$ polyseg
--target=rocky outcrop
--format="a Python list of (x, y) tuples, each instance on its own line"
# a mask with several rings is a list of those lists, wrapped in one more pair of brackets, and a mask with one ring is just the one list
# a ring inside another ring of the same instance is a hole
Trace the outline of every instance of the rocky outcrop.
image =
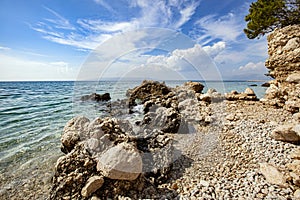
[(167, 87), (164, 83), (160, 83), (157, 81), (152, 81), (144, 80), (141, 85), (136, 87), (132, 89), (127, 91), (127, 96), (129, 96), (129, 106), (133, 106), (136, 105), (136, 102), (134, 101), (138, 100), (144, 103), (145, 102), (151, 99), (151, 97), (158, 97), (164, 98), (164, 96), (171, 92), (170, 88)]
[[(175, 150), (173, 143), (173, 138), (170, 134), (182, 133), (183, 134), (189, 133), (189, 124), (196, 121), (192, 118), (202, 114), (197, 111), (194, 116), (190, 117), (188, 122), (187, 117), (189, 114), (188, 109), (196, 110), (200, 105), (197, 99), (195, 88), (186, 86), (182, 89), (171, 90), (162, 83), (150, 81), (144, 81), (141, 86), (136, 87), (128, 93), (131, 106), (119, 106), (114, 110), (121, 109), (133, 110), (128, 115), (134, 115), (136, 111), (134, 105), (143, 107), (143, 117), (133, 123), (133, 124), (124, 119), (108, 118), (98, 118), (91, 120), (82, 116), (75, 117), (68, 122), (64, 128), (61, 138), (62, 145), (61, 149), (66, 155), (57, 160), (56, 167), (50, 199), (87, 199), (92, 196), (101, 198), (108, 197), (114, 198), (117, 195), (123, 195), (128, 196), (130, 192), (134, 191), (139, 193), (145, 189), (146, 185), (155, 185), (166, 181), (172, 168), (172, 163), (181, 155), (179, 150)], [(210, 123), (204, 116), (202, 119)], [(111, 106), (115, 106), (113, 102)]]
[(274, 106), (279, 107), (283, 107), (287, 110), (293, 113), (299, 112), (300, 104), (300, 84), (299, 79), (300, 81), (300, 25), (292, 25), (294, 26), (289, 26), (276, 30), (268, 36), (268, 51), (269, 57), (266, 62), (266, 66), (269, 70), (269, 75), (276, 80), (271, 81), (270, 88), (266, 91), (265, 102)]
[(83, 101), (97, 101), (95, 102), (104, 101), (109, 101), (111, 98), (109, 93), (99, 94), (95, 93), (91, 93), (93, 94), (82, 96), (81, 99)]
[(186, 86), (191, 89), (196, 93), (201, 93), (204, 87), (205, 86), (198, 82), (194, 82), (191, 81), (187, 82), (183, 85)]
[(289, 26), (279, 29), (277, 29), (272, 33), (268, 36), (268, 51), (269, 57), (265, 64), (270, 71), (270, 75), (274, 78), (280, 82), (285, 82), (288, 76), (295, 72), (299, 72), (300, 70), (300, 25), (292, 25), (294, 26)]

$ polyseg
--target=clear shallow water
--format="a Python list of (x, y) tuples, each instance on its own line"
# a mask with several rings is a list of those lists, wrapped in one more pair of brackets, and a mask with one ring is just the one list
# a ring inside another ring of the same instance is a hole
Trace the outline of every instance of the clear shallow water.
[[(105, 104), (89, 102), (82, 102), (79, 100), (81, 96), (94, 92), (101, 93), (109, 92), (113, 100), (125, 98), (126, 90), (139, 85), (142, 81), (130, 82), (114, 82), (109, 82), (9, 82), (0, 82), (0, 167), (1, 181), (0, 188), (4, 185), (11, 184), (15, 186), (24, 183), (28, 179), (34, 177), (27, 175), (34, 171), (38, 174), (39, 172), (52, 171), (56, 158), (63, 154), (60, 151), (60, 136), (64, 126), (68, 120), (77, 115), (84, 115), (91, 119), (97, 116), (106, 116), (108, 110)], [(205, 92), (209, 88), (216, 88), (220, 93), (229, 92), (232, 90), (243, 91), (252, 84), (257, 84), (258, 86), (252, 87), (260, 99), (263, 95), (266, 89), (261, 87), (262, 82), (206, 82)], [(165, 83), (173, 88), (177, 85), (181, 85), (184, 81), (168, 81)], [(14, 173), (14, 176), (7, 175)], [(20, 179), (24, 179), (22, 183)]]

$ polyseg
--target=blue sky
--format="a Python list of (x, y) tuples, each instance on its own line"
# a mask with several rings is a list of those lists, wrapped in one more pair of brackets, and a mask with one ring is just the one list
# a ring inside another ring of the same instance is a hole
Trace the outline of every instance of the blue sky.
[[(0, 0), (0, 81), (23, 80), (78, 80), (85, 71), (89, 74), (83, 78), (115, 77), (124, 76), (132, 77), (145, 75), (153, 72), (153, 76), (173, 78), (172, 73), (183, 76), (187, 79), (197, 78), (193, 76), (193, 66), (202, 64), (197, 69), (202, 73), (203, 62), (207, 68), (214, 67), (214, 70), (208, 70), (210, 75), (203, 73), (199, 78), (212, 79), (216, 78), (210, 74), (218, 73), (222, 79), (250, 80), (257, 79), (267, 79), (263, 74), (267, 72), (264, 63), (267, 57), (267, 47), (266, 36), (260, 39), (251, 40), (247, 39), (243, 32), (246, 25), (244, 18), (248, 11), (251, 0), (202, 0), (195, 1), (173, 0), (166, 1), (158, 0), (84, 0), (42, 0), (32, 0), (22, 1)], [(88, 71), (87, 68), (95, 68), (101, 66), (95, 71)], [(175, 39), (170, 39), (173, 35)], [(206, 52), (206, 57), (202, 52)]]

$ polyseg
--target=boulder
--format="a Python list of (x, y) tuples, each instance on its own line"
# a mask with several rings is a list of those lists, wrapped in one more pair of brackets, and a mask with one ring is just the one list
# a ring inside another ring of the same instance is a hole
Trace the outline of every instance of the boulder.
[(97, 170), (101, 172), (104, 176), (111, 179), (124, 180), (135, 180), (142, 172), (143, 163), (142, 165), (142, 159), (139, 152), (135, 147), (130, 144), (126, 143), (121, 143), (111, 148), (102, 154), (97, 158)]
[(286, 179), (282, 173), (275, 167), (267, 163), (260, 163), (260, 171), (265, 178), (267, 182), (277, 185), (281, 187), (287, 187), (286, 180)]
[(71, 151), (78, 142), (86, 138), (87, 132), (87, 128), (89, 123), (89, 119), (85, 117), (81, 116), (77, 116), (79, 117), (75, 117), (68, 121), (63, 130), (62, 136), (61, 137), (61, 141), (62, 145), (61, 150), (65, 153), (67, 153)]
[(87, 100), (94, 101), (98, 101), (96, 102), (103, 101), (109, 101), (111, 98), (109, 93), (107, 93), (101, 94), (93, 93), (89, 95), (85, 95), (81, 97), (81, 100), (84, 101), (89, 101)]
[(161, 97), (165, 96), (171, 92), (171, 91), (164, 83), (160, 83), (156, 81), (152, 81), (144, 80), (141, 85), (136, 87), (129, 91), (128, 90), (129, 102), (129, 106), (133, 106), (137, 104), (136, 103), (135, 100), (139, 99), (143, 103), (151, 99), (151, 97)]
[(93, 176), (89, 178), (86, 184), (82, 189), (81, 194), (83, 197), (87, 197), (91, 196), (92, 192), (93, 193), (100, 188), (101, 188), (104, 182), (104, 180), (102, 176)]
[(280, 141), (296, 143), (300, 142), (300, 136), (298, 128), (296, 127), (299, 127), (292, 124), (288, 124), (290, 125), (283, 125), (279, 126), (274, 130), (272, 131), (271, 136), (274, 139)]
[(253, 90), (254, 89), (248, 88), (246, 88), (244, 92), (246, 94), (248, 95), (246, 96), (255, 96), (255, 94)]
[(204, 87), (201, 83), (197, 82), (194, 82), (191, 81), (187, 82), (183, 85), (189, 87), (191, 89), (196, 93), (201, 93)]

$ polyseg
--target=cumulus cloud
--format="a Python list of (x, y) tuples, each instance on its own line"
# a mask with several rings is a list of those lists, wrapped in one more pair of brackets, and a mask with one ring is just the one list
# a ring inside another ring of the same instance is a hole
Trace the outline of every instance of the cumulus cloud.
[(245, 72), (250, 72), (248, 71), (255, 72), (261, 72), (266, 71), (265, 63), (264, 62), (252, 63), (254, 62), (250, 62), (246, 64), (247, 65), (241, 66), (239, 68), (239, 70)]
[(203, 49), (207, 54), (213, 58), (214, 58), (221, 52), (226, 48), (226, 43), (224, 41), (220, 41), (216, 43), (215, 43), (211, 46), (204, 46)]

